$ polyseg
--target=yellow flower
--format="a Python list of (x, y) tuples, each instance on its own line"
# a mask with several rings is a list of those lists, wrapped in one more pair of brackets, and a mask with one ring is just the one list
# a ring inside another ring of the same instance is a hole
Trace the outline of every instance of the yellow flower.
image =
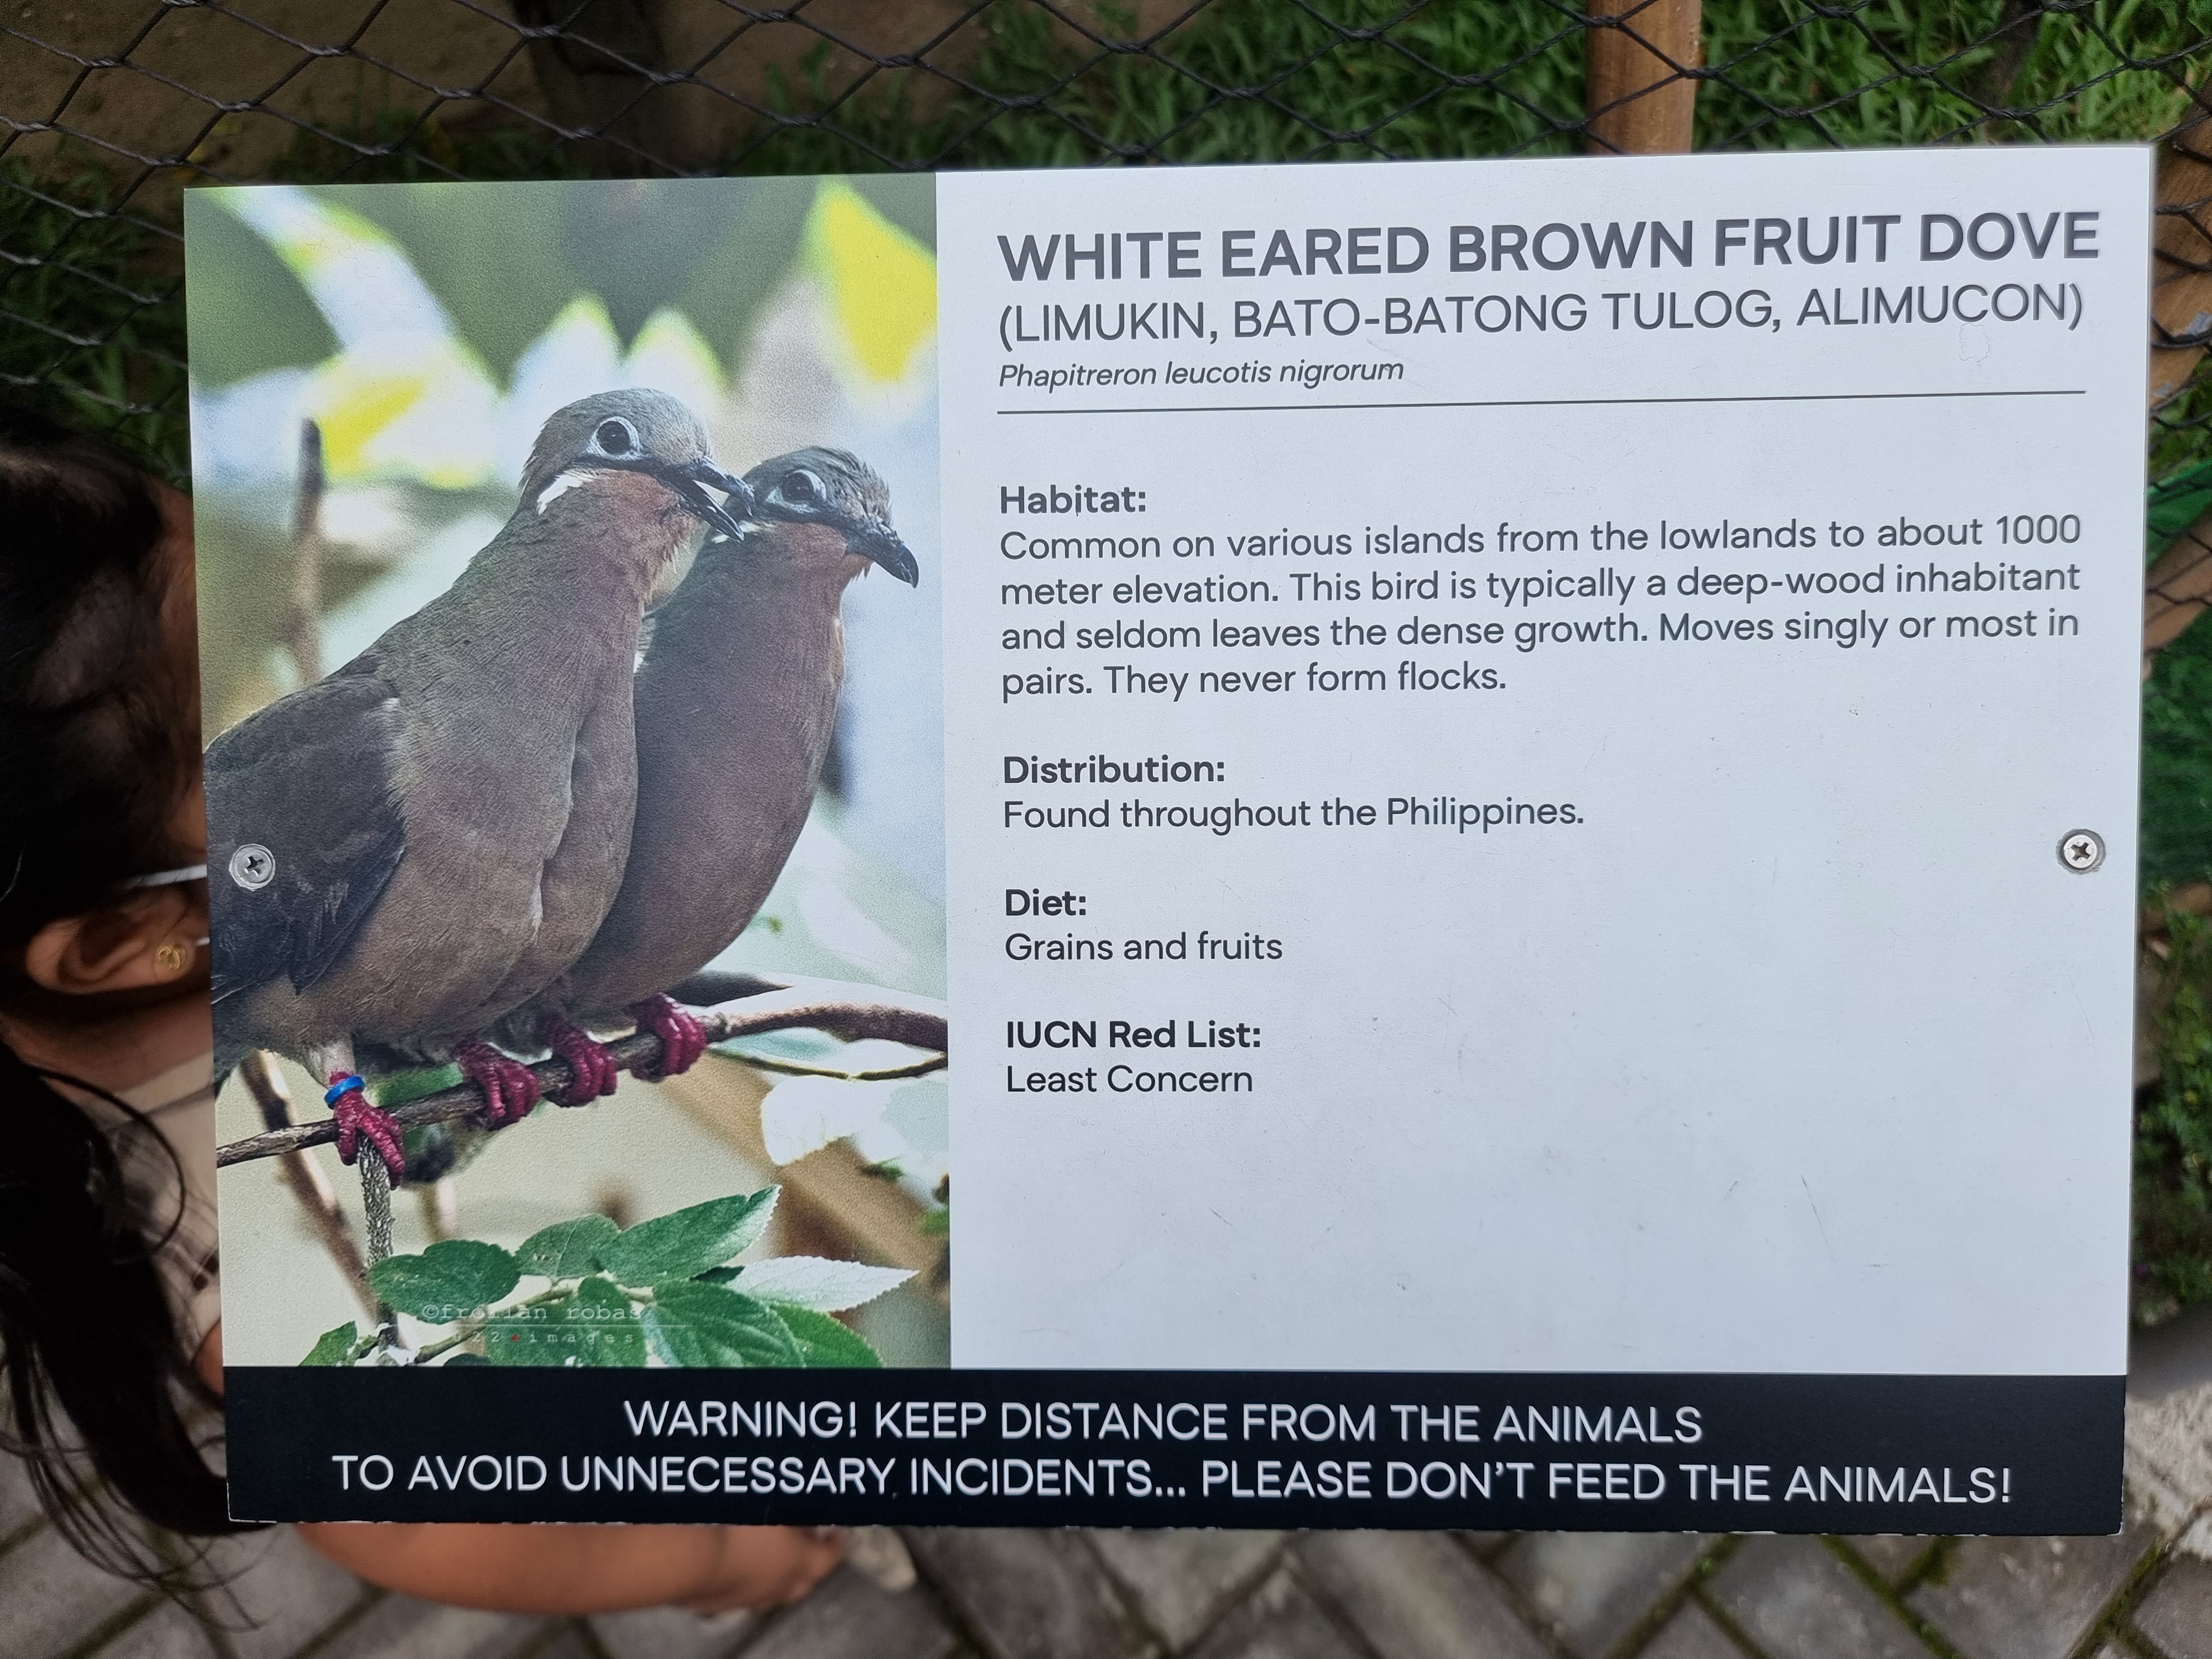
[(929, 249), (885, 217), (851, 185), (835, 180), (823, 183), (816, 198), (805, 235), (809, 261), (828, 289), (834, 324), (854, 367), (869, 380), (893, 383), (908, 376), (918, 350), (933, 337), (937, 314), (935, 259)]

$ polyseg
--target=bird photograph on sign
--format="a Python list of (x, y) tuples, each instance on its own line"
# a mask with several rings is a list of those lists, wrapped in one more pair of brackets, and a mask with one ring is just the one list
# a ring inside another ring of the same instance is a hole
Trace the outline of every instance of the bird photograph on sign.
[(283, 186), (191, 191), (187, 244), (227, 1360), (260, 1367), (945, 1365), (950, 1289), (933, 197), (927, 179), (775, 179)]

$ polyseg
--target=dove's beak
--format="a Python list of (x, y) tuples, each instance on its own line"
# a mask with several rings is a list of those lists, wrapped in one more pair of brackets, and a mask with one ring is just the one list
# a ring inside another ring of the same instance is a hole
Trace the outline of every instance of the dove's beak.
[[(751, 517), (755, 507), (754, 493), (743, 479), (726, 472), (708, 460), (702, 459), (672, 470), (663, 477), (690, 511), (724, 536), (737, 539), (743, 533), (742, 521)], [(704, 485), (723, 492), (726, 499), (722, 504), (714, 501)]]
[(919, 586), (919, 566), (915, 557), (899, 536), (885, 524), (869, 524), (856, 530), (848, 540), (850, 550), (886, 569), (893, 576), (911, 586)]

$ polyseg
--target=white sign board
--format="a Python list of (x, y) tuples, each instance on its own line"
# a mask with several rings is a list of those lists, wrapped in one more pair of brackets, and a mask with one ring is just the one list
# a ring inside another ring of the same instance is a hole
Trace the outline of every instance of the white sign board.
[[(800, 1369), (746, 1378), (900, 1461), (861, 1495), (740, 1483), (679, 1512), (602, 1483), (481, 1518), (796, 1518), (1949, 1531), (2094, 1530), (2117, 1525), (2128, 1252), (2148, 153), (1984, 148), (1937, 152), (944, 175), (934, 182), (935, 402), (763, 389), (867, 316), (872, 222), (853, 185), (822, 184), (812, 275), (768, 307), (714, 440), (738, 471), (801, 440), (893, 455), (899, 556), (853, 544), (941, 605), (949, 1167), (958, 1166), (948, 1368), (815, 1386)], [(880, 582), (852, 600), (850, 835), (915, 790), (883, 757), (915, 745), (936, 665), (887, 681), (884, 642), (927, 613)], [(660, 1416), (616, 1418), (610, 1381), (549, 1369), (530, 1380), (586, 1438), (682, 1452), (672, 1388), (732, 1389), (653, 1326)], [(246, 1437), (233, 1464), (269, 1512), (460, 1519), (460, 1510), (304, 1488)], [(371, 1421), (366, 1334), (324, 1381), (241, 1367), (231, 1393)], [(883, 1115), (815, 1080), (802, 1152)], [(487, 1380), (453, 1371), (445, 1421), (507, 1436)], [(693, 1300), (813, 1279), (734, 1267)], [(928, 256), (902, 242), (881, 280), (909, 300)], [(578, 1296), (618, 1269), (577, 1256)]]

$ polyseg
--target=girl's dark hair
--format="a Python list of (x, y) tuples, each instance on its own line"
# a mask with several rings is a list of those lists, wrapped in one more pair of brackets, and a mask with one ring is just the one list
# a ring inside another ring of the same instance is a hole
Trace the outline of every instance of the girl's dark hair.
[[(117, 452), (35, 415), (0, 404), (0, 1006), (21, 1006), (37, 994), (21, 968), (23, 946), (48, 922), (114, 905), (127, 878), (189, 862), (168, 826), (195, 779), (199, 744), (193, 664), (177, 661), (162, 616), (171, 586), (160, 499), (149, 477)], [(203, 1534), (230, 1530), (222, 1481), (209, 1468), (187, 1417), (214, 1398), (193, 1374), (155, 1256), (163, 1238), (149, 1236), (145, 1191), (128, 1182), (108, 1133), (43, 1073), (0, 1045), (0, 1366), (9, 1407), (4, 1442), (27, 1458), (39, 1498), (72, 1544), (103, 1565), (138, 1577), (173, 1578), (117, 1504), (173, 1532)], [(128, 1132), (163, 1152), (167, 1146), (140, 1117)]]

